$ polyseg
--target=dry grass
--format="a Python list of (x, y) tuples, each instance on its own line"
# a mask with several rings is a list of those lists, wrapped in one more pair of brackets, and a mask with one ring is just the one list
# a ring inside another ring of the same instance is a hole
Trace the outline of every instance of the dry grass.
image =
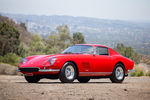
[(150, 69), (146, 74), (146, 76), (150, 76)]
[(143, 65), (143, 64), (139, 64), (134, 66), (135, 71), (130, 73), (131, 76), (150, 76), (150, 69), (146, 68), (148, 67)]
[(150, 65), (150, 55), (141, 55), (140, 62), (145, 63), (149, 65)]
[(13, 66), (8, 64), (0, 63), (0, 74), (11, 75), (17, 75), (17, 70), (16, 72), (17, 68), (18, 67)]

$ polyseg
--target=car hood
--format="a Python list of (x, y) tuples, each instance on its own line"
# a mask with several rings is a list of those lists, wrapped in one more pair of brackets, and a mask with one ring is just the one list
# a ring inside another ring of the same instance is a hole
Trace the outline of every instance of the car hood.
[(44, 62), (45, 62), (52, 57), (58, 58), (56, 57), (64, 55), (62, 54), (53, 54), (51, 55), (38, 55), (26, 57), (28, 60), (26, 63), (21, 65), (21, 64), (18, 66), (23, 67), (37, 67), (38, 65), (38, 67), (42, 66)]

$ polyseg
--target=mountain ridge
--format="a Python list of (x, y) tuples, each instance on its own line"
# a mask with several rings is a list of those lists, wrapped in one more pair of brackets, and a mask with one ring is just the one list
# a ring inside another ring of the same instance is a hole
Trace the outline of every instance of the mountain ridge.
[(55, 15), (50, 16), (40, 15), (34, 15), (10, 14), (0, 13), (3, 15), (8, 17), (12, 19), (16, 22), (19, 23), (24, 22), (26, 25), (29, 32), (34, 33), (40, 34), (41, 36), (46, 37), (53, 31), (55, 31), (56, 27), (59, 25), (68, 25), (68, 26), (70, 30), (71, 34), (75, 32), (82, 32), (85, 37), (85, 41), (86, 39), (87, 43), (93, 43), (105, 45), (112, 47), (115, 47), (117, 43), (122, 43), (126, 45), (131, 46), (139, 53), (148, 54), (150, 54), (150, 23), (140, 22), (136, 22), (117, 20), (103, 19), (84, 17), (78, 17)]

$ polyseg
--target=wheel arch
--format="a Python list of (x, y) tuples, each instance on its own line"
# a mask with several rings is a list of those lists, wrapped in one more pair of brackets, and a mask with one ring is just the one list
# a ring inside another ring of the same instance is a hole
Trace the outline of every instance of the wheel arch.
[[(121, 61), (119, 61), (115, 63), (115, 66), (120, 63), (121, 64), (122, 64), (126, 72), (126, 69), (125, 64)], [(115, 67), (114, 66), (114, 68), (115, 68)]]

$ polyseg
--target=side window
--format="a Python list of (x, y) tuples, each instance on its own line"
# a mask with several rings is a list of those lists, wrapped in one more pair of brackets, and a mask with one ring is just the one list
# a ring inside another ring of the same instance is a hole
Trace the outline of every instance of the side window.
[(104, 47), (98, 47), (97, 45), (96, 50), (96, 55), (109, 55), (108, 50), (108, 48)]

